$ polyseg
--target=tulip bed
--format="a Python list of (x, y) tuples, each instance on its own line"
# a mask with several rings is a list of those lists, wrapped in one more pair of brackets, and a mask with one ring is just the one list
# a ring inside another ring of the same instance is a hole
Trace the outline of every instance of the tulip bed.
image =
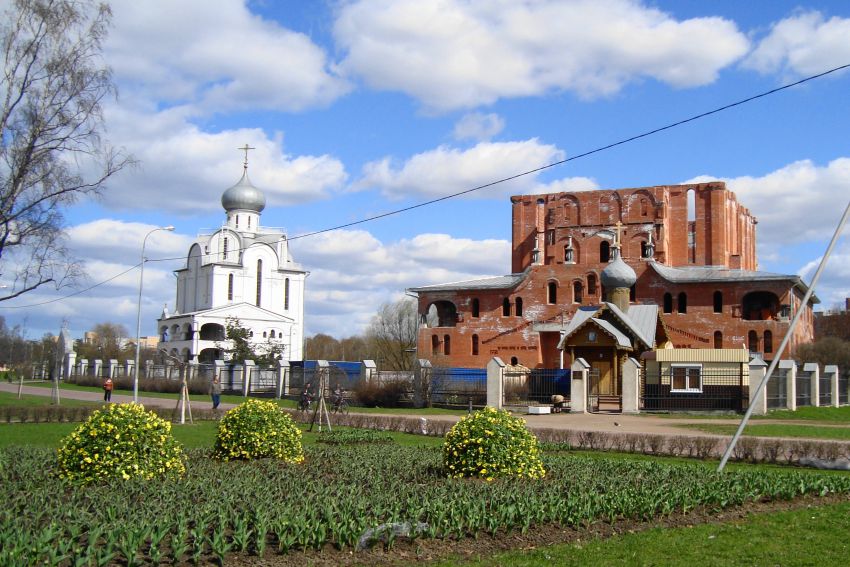
[[(0, 565), (94, 565), (154, 563), (223, 562), (234, 552), (268, 557), (301, 549), (352, 549), (367, 530), (395, 523), (418, 526), (412, 536), (422, 538), (464, 538), (513, 530), (525, 532), (547, 524), (580, 528), (594, 522), (623, 519), (648, 520), (700, 507), (719, 509), (751, 501), (790, 499), (803, 494), (850, 493), (850, 475), (764, 469), (736, 470), (718, 474), (706, 465), (573, 455), (565, 452), (543, 452), (546, 475), (541, 479), (452, 479), (443, 468), (440, 448), (414, 448), (382, 443), (306, 447), (304, 463), (290, 464), (271, 459), (223, 462), (213, 460), (209, 450), (186, 451), (186, 475), (179, 479), (149, 480), (135, 479), (80, 486), (57, 478), (55, 453), (41, 448), (12, 448), (0, 452)], [(380, 543), (393, 546), (392, 535)]]

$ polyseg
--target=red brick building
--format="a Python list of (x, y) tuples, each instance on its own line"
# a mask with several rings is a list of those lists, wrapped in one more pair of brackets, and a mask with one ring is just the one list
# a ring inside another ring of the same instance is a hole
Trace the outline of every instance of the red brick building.
[(791, 350), (814, 337), (812, 305), (800, 305), (807, 287), (798, 276), (758, 272), (755, 248), (756, 219), (721, 182), (697, 184), (518, 196), (512, 197), (512, 271), (510, 275), (412, 288), (419, 298), (420, 325), (418, 355), (455, 367), (482, 367), (495, 355), (508, 362), (514, 356), (527, 367), (566, 368), (573, 362), (556, 347), (578, 308), (602, 304), (606, 295), (599, 274), (613, 259), (611, 246), (616, 231), (620, 231), (622, 259), (634, 270), (638, 280), (630, 290), (633, 305), (658, 305), (666, 335), (676, 348), (748, 348), (771, 359), (798, 308), (806, 309), (790, 343)]

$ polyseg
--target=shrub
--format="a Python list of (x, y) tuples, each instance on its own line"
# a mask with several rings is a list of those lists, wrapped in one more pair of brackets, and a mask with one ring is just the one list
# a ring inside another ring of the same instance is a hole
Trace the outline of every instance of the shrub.
[(213, 454), (219, 460), (250, 459), (272, 457), (295, 463), (302, 462), (304, 458), (301, 440), (301, 431), (289, 415), (273, 402), (251, 399), (225, 413), (219, 424), (217, 437)]
[(316, 442), (334, 445), (377, 443), (393, 443), (394, 441), (390, 434), (368, 429), (351, 429), (349, 430), (339, 430), (327, 433), (318, 438)]
[(451, 477), (470, 477), (477, 476), (491, 480), (496, 477), (511, 476), (530, 478), (541, 478), (545, 474), (536, 437), (526, 427), (523, 419), (511, 416), (507, 411), (487, 407), (464, 417), (447, 432), (443, 448), (443, 464)]
[(398, 407), (400, 402), (407, 394), (409, 390), (409, 384), (401, 380), (396, 380), (382, 383), (369, 381), (359, 381), (354, 388), (354, 394), (358, 403), (366, 407)]
[(183, 475), (185, 471), (182, 448), (171, 435), (171, 425), (137, 403), (124, 404), (110, 404), (100, 410), (95, 411), (64, 440), (58, 450), (59, 476), (86, 484), (111, 479), (151, 478)]

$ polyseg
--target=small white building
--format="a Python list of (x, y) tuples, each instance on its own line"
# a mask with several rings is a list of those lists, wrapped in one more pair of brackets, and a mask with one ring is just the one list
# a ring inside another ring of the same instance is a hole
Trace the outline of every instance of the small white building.
[(166, 307), (158, 321), (159, 339), (158, 348), (185, 361), (206, 362), (224, 358), (226, 320), (231, 317), (238, 318), (242, 326), (250, 331), (254, 345), (261, 345), (271, 341), (284, 347), (283, 360), (301, 360), (304, 328), (304, 291), (307, 272), (291, 257), (284, 230), (260, 226), (260, 215), (267, 203), (263, 192), (252, 185), (248, 177), (246, 158), (242, 179), (223, 193), (220, 201), (226, 212), (226, 222), (217, 230), (200, 234), (189, 250), (185, 267), (176, 271), (177, 279), (176, 304), (172, 314)]

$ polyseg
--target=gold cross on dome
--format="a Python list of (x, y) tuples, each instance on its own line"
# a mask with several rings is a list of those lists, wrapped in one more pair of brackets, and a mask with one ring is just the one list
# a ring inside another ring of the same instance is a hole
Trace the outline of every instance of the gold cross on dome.
[(614, 228), (615, 235), (614, 242), (614, 247), (621, 247), (621, 232), (624, 228), (624, 225), (618, 220)]
[(257, 149), (254, 147), (250, 147), (247, 143), (242, 147), (237, 148), (237, 149), (245, 152), (245, 156), (243, 164), (243, 168), (247, 169), (248, 163), (248, 151), (250, 150)]

